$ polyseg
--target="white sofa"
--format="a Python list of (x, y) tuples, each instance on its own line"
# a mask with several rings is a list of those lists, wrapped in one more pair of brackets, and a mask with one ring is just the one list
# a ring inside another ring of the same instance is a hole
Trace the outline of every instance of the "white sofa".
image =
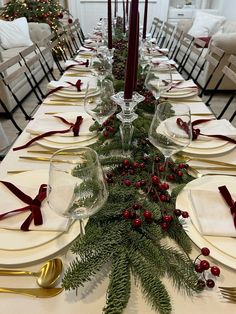
[[(51, 30), (48, 24), (44, 23), (38, 23), (30, 22), (29, 24), (28, 22), (30, 37), (33, 43), (37, 42), (42, 41), (42, 39), (47, 37), (51, 34)], [(30, 85), (28, 83), (25, 76), (22, 76), (12, 87), (13, 91), (16, 95), (19, 100), (20, 100), (27, 96), (31, 91)], [(13, 111), (16, 106), (16, 102), (13, 98), (11, 94), (4, 84), (0, 81), (0, 94), (1, 98), (7, 107), (9, 111)], [(5, 61), (19, 54), (19, 52), (23, 50), (28, 47), (22, 46), (24, 47), (18, 47), (7, 49), (3, 49), (0, 44), (0, 62)], [(32, 73), (36, 76), (37, 81), (42, 79), (45, 75), (39, 63), (38, 62), (31, 66)], [(51, 69), (53, 66), (53, 58), (51, 54), (52, 53), (48, 53), (47, 58), (47, 62)], [(0, 112), (4, 112), (4, 110), (0, 107)]]
[[(222, 68), (226, 65), (228, 65), (228, 59), (231, 54), (236, 55), (236, 22), (225, 21), (222, 25), (220, 29), (214, 34), (212, 34), (209, 45), (214, 45), (224, 50), (225, 54), (221, 61), (217, 70), (214, 74), (206, 90), (212, 90), (215, 86), (219, 79), (222, 75)], [(199, 81), (202, 87), (204, 86), (212, 70), (207, 64), (202, 72), (200, 78), (199, 76)], [(235, 90), (235, 85), (229, 79), (224, 79), (218, 89), (221, 90)], [(193, 20), (183, 20), (178, 23), (178, 27), (183, 29), (187, 34), (192, 25)], [(195, 61), (194, 58), (190, 56), (186, 67), (189, 73)], [(204, 58), (209, 48), (204, 48), (202, 56), (198, 63), (199, 66), (204, 62)], [(180, 53), (177, 59), (182, 60), (183, 53), (184, 52)], [(199, 67), (196, 67), (195, 74), (199, 71)]]

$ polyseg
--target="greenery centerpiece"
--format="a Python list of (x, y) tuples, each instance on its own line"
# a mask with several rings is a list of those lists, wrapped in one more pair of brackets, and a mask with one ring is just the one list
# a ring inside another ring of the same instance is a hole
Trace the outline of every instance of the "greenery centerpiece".
[[(187, 166), (170, 161), (166, 176), (167, 180), (175, 183), (176, 187), (170, 192), (168, 183), (161, 180), (164, 156), (148, 141), (148, 132), (155, 106), (155, 100), (152, 96), (143, 86), (143, 80), (140, 74), (136, 90), (145, 97), (144, 101), (137, 106), (138, 119), (133, 122), (134, 132), (131, 147), (131, 157), (125, 159), (120, 154), (122, 147), (119, 130), (120, 121), (114, 115), (103, 123), (102, 128), (96, 123), (92, 126), (91, 130), (97, 130), (99, 139), (97, 143), (92, 146), (98, 153), (106, 174), (109, 192), (108, 200), (101, 210), (89, 219), (84, 236), (77, 239), (70, 248), (76, 257), (66, 271), (63, 281), (63, 286), (68, 290), (77, 288), (94, 279), (95, 275), (105, 266), (110, 280), (107, 292), (107, 298), (103, 313), (107, 314), (116, 313), (122, 313), (128, 302), (131, 290), (131, 276), (135, 277), (140, 286), (144, 296), (155, 310), (162, 314), (171, 313), (171, 299), (162, 281), (163, 277), (168, 277), (176, 288), (191, 294), (202, 290), (202, 286), (198, 284), (198, 277), (194, 269), (194, 264), (189, 257), (191, 250), (191, 242), (183, 229), (184, 219), (188, 217), (188, 213), (183, 209), (175, 208), (176, 197), (186, 183), (192, 180), (186, 170)], [(124, 81), (124, 61), (127, 55), (127, 40), (117, 31), (118, 36), (113, 40), (115, 48), (113, 70), (115, 88), (117, 92), (123, 89)]]

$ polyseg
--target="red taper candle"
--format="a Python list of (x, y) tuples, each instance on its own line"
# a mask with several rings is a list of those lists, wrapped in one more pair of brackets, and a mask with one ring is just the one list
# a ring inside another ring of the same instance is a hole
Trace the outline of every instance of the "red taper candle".
[(108, 11), (107, 9), (108, 13), (108, 48), (111, 49), (112, 49), (112, 17), (111, 4), (111, 0), (108, 0)]
[(146, 38), (147, 22), (148, 6), (148, 0), (145, 0), (144, 12), (143, 27), (143, 33), (142, 38), (144, 39)]

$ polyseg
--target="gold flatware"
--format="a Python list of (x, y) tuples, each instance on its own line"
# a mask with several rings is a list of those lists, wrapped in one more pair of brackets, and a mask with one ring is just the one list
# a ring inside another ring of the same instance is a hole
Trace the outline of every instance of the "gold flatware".
[(10, 174), (16, 174), (24, 172), (31, 171), (30, 169), (24, 169), (26, 170), (23, 169), (21, 170), (8, 170), (7, 173)]
[[(45, 151), (39, 150), (29, 150), (26, 152), (30, 153), (45, 154), (54, 154), (55, 152), (56, 151), (44, 150)], [(60, 155), (79, 155), (82, 153), (76, 152), (67, 152), (63, 151), (57, 154)]]
[(38, 272), (34, 272), (25, 270), (7, 270), (1, 269), (0, 272), (0, 276), (33, 276), (37, 278), (36, 282), (40, 287), (45, 288), (51, 288), (56, 286), (61, 276), (63, 265), (61, 259), (56, 258), (51, 260), (50, 260), (45, 263)]
[(90, 76), (85, 72), (79, 72), (77, 73), (65, 73), (64, 76), (73, 77), (78, 76), (79, 77), (83, 77)]
[(221, 293), (224, 298), (229, 301), (233, 303), (236, 303), (236, 287), (219, 287)]
[(70, 106), (76, 106), (84, 104), (80, 102), (75, 103), (77, 102), (65, 101), (51, 101), (43, 104), (46, 105), (50, 105), (48, 106), (53, 105), (53, 106), (55, 105)]
[(180, 160), (179, 161), (189, 162), (187, 161), (197, 161), (204, 162), (209, 164), (213, 164), (222, 166), (231, 167), (235, 167), (236, 169), (236, 164), (233, 164), (219, 161), (213, 160), (209, 160), (204, 158), (192, 157), (185, 155), (176, 155), (178, 156), (176, 160), (176, 161)]
[(5, 293), (18, 294), (22, 295), (35, 297), (42, 298), (48, 298), (53, 297), (61, 293), (64, 289), (65, 288), (52, 288), (48, 289), (44, 288), (10, 288), (0, 287), (0, 293)]
[(194, 166), (195, 169), (202, 170), (210, 170), (208, 171), (212, 170), (227, 171), (236, 171), (236, 168), (234, 167), (219, 167), (215, 166), (211, 167), (203, 166)]
[[(187, 170), (188, 174), (196, 178), (200, 178), (206, 176), (223, 175), (226, 175), (224, 172), (224, 174), (223, 173), (211, 172), (204, 173), (204, 174), (199, 172), (196, 168), (190, 166), (190, 167), (187, 168)], [(227, 173), (227, 176), (232, 176), (236, 177), (236, 174), (233, 174), (229, 173), (228, 175)], [(211, 170), (211, 168), (209, 169), (210, 168), (205, 168), (205, 170)], [(224, 169), (223, 171), (225, 171)]]
[[(48, 157), (49, 158), (45, 157), (39, 157), (23, 156), (19, 156), (20, 159), (23, 159), (35, 161), (44, 161), (48, 162), (52, 159)], [(64, 162), (72, 164), (77, 164), (77, 161), (75, 161), (71, 160), (71, 161), (60, 159), (54, 159), (54, 162), (64, 163)]]

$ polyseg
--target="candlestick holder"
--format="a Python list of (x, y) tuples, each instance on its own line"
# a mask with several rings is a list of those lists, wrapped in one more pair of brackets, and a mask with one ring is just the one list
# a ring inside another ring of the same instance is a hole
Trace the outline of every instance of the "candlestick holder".
[(132, 124), (134, 120), (138, 118), (138, 116), (135, 112), (134, 110), (138, 103), (142, 102), (145, 98), (137, 92), (133, 92), (132, 99), (125, 99), (124, 96), (124, 92), (120, 92), (110, 97), (121, 107), (122, 111), (121, 112), (117, 114), (117, 118), (122, 122), (120, 126), (120, 132), (122, 143), (123, 156), (129, 156), (130, 154), (130, 145), (131, 145), (134, 128)]

